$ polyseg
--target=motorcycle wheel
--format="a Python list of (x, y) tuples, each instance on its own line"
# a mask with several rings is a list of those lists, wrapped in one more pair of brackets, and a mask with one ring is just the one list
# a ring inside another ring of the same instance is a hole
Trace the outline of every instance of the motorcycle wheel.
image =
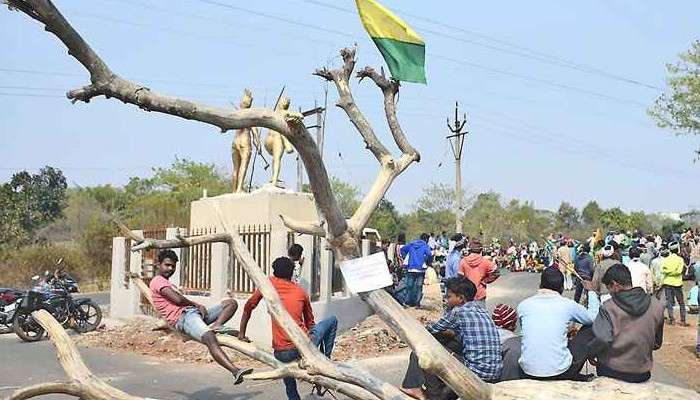
[(102, 317), (102, 310), (95, 302), (91, 301), (89, 302), (80, 304), (76, 308), (74, 319), (74, 330), (80, 333), (84, 333), (94, 331), (100, 325)]
[(13, 329), (19, 338), (27, 342), (33, 342), (41, 340), (45, 334), (44, 330), (38, 323), (34, 321), (30, 313), (18, 311), (13, 323)]

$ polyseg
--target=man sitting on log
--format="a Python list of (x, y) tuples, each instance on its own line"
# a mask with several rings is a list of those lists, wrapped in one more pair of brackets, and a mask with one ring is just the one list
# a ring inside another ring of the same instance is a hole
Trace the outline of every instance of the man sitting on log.
[[(334, 315), (315, 323), (309, 297), (302, 287), (292, 281), (294, 273), (294, 263), (289, 257), (280, 257), (275, 259), (272, 265), (274, 277), (270, 277), (270, 281), (277, 292), (284, 307), (300, 328), (309, 334), (310, 340), (329, 358), (331, 357), (337, 330), (337, 319)], [(294, 361), (300, 358), (300, 354), (298, 350), (275, 319), (272, 318), (272, 345), (274, 352), (274, 357), (278, 360), (286, 363)], [(246, 335), (247, 325), (253, 311), (263, 298), (261, 293), (257, 288), (245, 305), (241, 320), (238, 339), (250, 342)], [(294, 378), (283, 378), (288, 400), (299, 400), (300, 398)], [(323, 390), (319, 387), (315, 387), (320, 396)]]
[[(592, 336), (590, 328), (598, 312), (599, 300), (594, 291), (589, 291), (588, 309), (570, 299), (561, 296), (564, 289), (564, 274), (556, 267), (548, 267), (542, 272), (540, 288), (537, 294), (526, 299), (519, 304), (517, 311), (520, 320), (522, 335), (521, 355), (519, 362), (524, 378), (540, 380), (573, 380), (586, 381), (592, 379), (593, 375), (581, 375), (580, 372), (587, 359), (588, 353), (588, 343)], [(567, 342), (567, 336), (571, 322), (577, 322), (585, 326), (574, 338)], [(591, 281), (584, 281), (584, 288), (591, 290)]]
[[(448, 311), (439, 321), (427, 326), (428, 331), (435, 335), (438, 340), (472, 371), (486, 382), (497, 382), (500, 376), (502, 367), (501, 351), (498, 330), (491, 317), (480, 302), (473, 301), (477, 291), (476, 286), (467, 278), (460, 276), (446, 280)], [(403, 381), (401, 390), (408, 395), (417, 399), (457, 399), (456, 395), (436, 377), (421, 370), (417, 356), (412, 352), (409, 359), (409, 365)]]
[(149, 286), (155, 308), (174, 329), (206, 345), (214, 360), (220, 365), (232, 373), (234, 377), (234, 385), (243, 382), (243, 376), (252, 373), (252, 368), (239, 368), (234, 365), (220, 346), (216, 338), (216, 332), (222, 330), (224, 325), (235, 313), (238, 306), (236, 301), (232, 299), (223, 300), (221, 304), (210, 307), (206, 307), (190, 300), (180, 293), (169, 280), (175, 271), (178, 258), (173, 250), (160, 250), (157, 256), (158, 273), (151, 281)]
[(653, 363), (652, 352), (662, 346), (664, 318), (662, 304), (655, 298), (649, 295), (640, 287), (633, 287), (631, 274), (628, 268), (620, 263), (609, 268), (601, 280), (613, 297), (610, 301), (604, 302), (593, 324), (594, 339), (589, 343), (589, 357), (597, 357), (597, 375), (609, 377), (633, 383), (645, 382), (650, 379)]

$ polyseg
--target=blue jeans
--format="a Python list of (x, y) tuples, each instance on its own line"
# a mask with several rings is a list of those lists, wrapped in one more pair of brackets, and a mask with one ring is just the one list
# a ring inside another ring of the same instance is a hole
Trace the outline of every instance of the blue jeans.
[(419, 306), (422, 298), (422, 291), (425, 272), (406, 272), (406, 288), (405, 305), (410, 306)]
[(202, 337), (209, 329), (208, 325), (211, 324), (219, 318), (223, 310), (223, 306), (219, 304), (207, 308), (207, 317), (205, 321), (197, 308), (193, 307), (188, 307), (184, 308), (181, 315), (175, 325), (176, 330), (185, 334), (197, 341), (201, 342)]
[[(329, 317), (319, 322), (311, 329), (309, 333), (315, 346), (319, 347), (323, 354), (330, 359), (334, 345), (337, 329), (337, 319), (334, 315)], [(297, 348), (287, 349), (289, 350), (274, 351), (274, 357), (281, 362), (288, 363), (300, 358), (300, 354)], [(295, 379), (291, 378), (284, 378), (283, 380), (285, 387), (288, 400), (300, 400), (300, 396), (298, 392)]]

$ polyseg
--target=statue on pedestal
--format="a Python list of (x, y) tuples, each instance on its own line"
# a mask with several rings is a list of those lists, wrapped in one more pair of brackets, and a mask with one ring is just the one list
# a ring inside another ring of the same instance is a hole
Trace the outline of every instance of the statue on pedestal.
[[(287, 138), (278, 132), (272, 130), (268, 130), (268, 134), (265, 141), (265, 148), (272, 157), (272, 174), (269, 183), (276, 186), (280, 186), (279, 179), (282, 157), (285, 152), (288, 154), (293, 152), (294, 148)], [(275, 109), (277, 112), (278, 110), (287, 111), (290, 105), (290, 99), (286, 97), (281, 97)]]
[[(244, 184), (252, 152), (251, 137), (253, 133), (253, 139), (259, 144), (259, 135), (258, 128), (253, 127), (251, 128), (245, 128), (236, 130), (232, 145), (232, 159), (233, 163), (232, 186), (232, 192), (244, 192)], [(253, 97), (252, 93), (249, 89), (245, 89), (243, 96), (240, 102), (240, 108), (242, 109), (251, 107), (253, 101)]]

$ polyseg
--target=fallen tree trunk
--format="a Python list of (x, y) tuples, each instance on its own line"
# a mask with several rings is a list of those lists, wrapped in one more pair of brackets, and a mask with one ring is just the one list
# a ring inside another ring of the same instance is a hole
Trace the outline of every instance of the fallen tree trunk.
[[(233, 349), (251, 358), (261, 362), (273, 368), (273, 370), (251, 374), (245, 379), (258, 380), (280, 379), (286, 377), (290, 377), (306, 381), (310, 383), (319, 385), (338, 392), (353, 398), (367, 400), (377, 400), (376, 396), (360, 387), (320, 375), (313, 375), (304, 369), (300, 368), (299, 363), (283, 363), (274, 358), (272, 354), (259, 348), (253, 344), (241, 341), (231, 336), (218, 334), (217, 340), (221, 346)], [(129, 276), (144, 297), (153, 306), (150, 290), (141, 277), (135, 274), (130, 274)], [(158, 241), (153, 244), (158, 246)]]
[(33, 318), (45, 329), (55, 348), (59, 363), (70, 380), (66, 382), (51, 382), (39, 384), (19, 389), (9, 396), (7, 400), (15, 400), (26, 399), (37, 396), (55, 393), (69, 394), (87, 400), (143, 400), (143, 398), (130, 395), (111, 386), (91, 372), (84, 363), (75, 345), (69, 337), (62, 326), (45, 310), (39, 310), (32, 313)]
[[(114, 73), (63, 16), (50, 0), (1, 0), (42, 24), (64, 44), (68, 51), (90, 74), (90, 84), (66, 93), (69, 100), (88, 102), (98, 96), (118, 99), (125, 103), (135, 105), (144, 110), (163, 113), (216, 126), (222, 131), (244, 128), (265, 127), (281, 133), (293, 144), (304, 164), (317, 208), (320, 214), (321, 221), (298, 221), (283, 217), (283, 221), (290, 230), (325, 236), (335, 253), (337, 262), (360, 257), (359, 240), (368, 220), (396, 178), (413, 163), (420, 160), (420, 155), (410, 144), (399, 123), (396, 113), (396, 101), (400, 84), (369, 68), (358, 71), (357, 77), (371, 79), (383, 93), (385, 116), (394, 141), (401, 152), (400, 156), (394, 157), (375, 135), (372, 127), (354, 102), (349, 83), (355, 64), (355, 49), (342, 49), (343, 66), (335, 70), (319, 69), (315, 74), (335, 84), (340, 98), (337, 104), (346, 114), (379, 164), (379, 170), (373, 184), (350, 220), (345, 219), (332, 192), (327, 170), (314, 140), (304, 125), (301, 114), (256, 108), (233, 110), (214, 107), (154, 92), (147, 87), (124, 79)], [(658, 384), (636, 385), (603, 380), (597, 385), (563, 382), (543, 382), (525, 381), (492, 385), (486, 384), (464, 365), (458, 362), (385, 292), (380, 290), (360, 294), (383, 320), (403, 338), (417, 354), (421, 366), (438, 376), (465, 400), (540, 398), (582, 399), (589, 395), (598, 399), (618, 399), (621, 394), (633, 393), (660, 399), (677, 399), (682, 392), (684, 399), (697, 399), (697, 394), (689, 391), (679, 392)], [(231, 254), (230, 259), (236, 258), (259, 289), (268, 303), (271, 313), (300, 351), (308, 367), (306, 373), (359, 387), (380, 399), (407, 399), (396, 387), (380, 380), (363, 370), (333, 363), (310, 345), (307, 338), (282, 307), (278, 296), (233, 227), (227, 226), (220, 217), (225, 232), (209, 241), (227, 241)], [(184, 246), (182, 239), (163, 243), (150, 239), (142, 242), (140, 249)], [(285, 371), (279, 370), (257, 376), (280, 377)], [(639, 389), (649, 389), (651, 393), (638, 394)], [(585, 394), (572, 391), (575, 387)]]

